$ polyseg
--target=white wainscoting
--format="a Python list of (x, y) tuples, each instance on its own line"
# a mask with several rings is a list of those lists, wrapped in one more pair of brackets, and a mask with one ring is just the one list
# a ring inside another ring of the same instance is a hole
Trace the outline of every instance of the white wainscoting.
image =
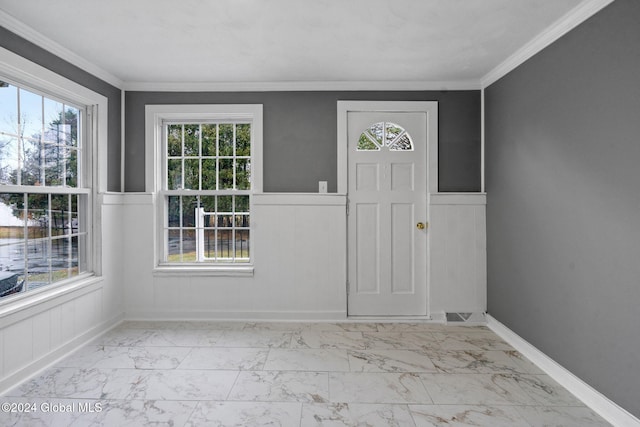
[(430, 312), (433, 319), (444, 318), (444, 313), (455, 312), (485, 313), (486, 309), (486, 195), (481, 193), (437, 193), (430, 196), (430, 308)]
[(99, 195), (100, 214), (96, 224), (96, 230), (102, 230), (94, 235), (100, 247), (96, 263), (98, 272), (103, 271), (103, 275), (86, 278), (79, 283), (74, 283), (19, 296), (3, 302), (0, 307), (0, 394), (38, 372), (69, 352), (118, 323), (123, 318), (122, 262), (122, 237), (120, 233), (122, 220), (120, 196), (114, 195)]
[(238, 277), (201, 273), (168, 274), (164, 272), (154, 274), (155, 254), (154, 195), (146, 194), (123, 194), (125, 202), (125, 234), (130, 237), (124, 253), (125, 305), (127, 319), (342, 319), (346, 318), (346, 197), (334, 194), (258, 194), (253, 196), (251, 249), (254, 257), (254, 275)]
[[(254, 257), (254, 274), (235, 277), (223, 274), (183, 272), (169, 274), (155, 270), (155, 252), (154, 195), (150, 193), (126, 193), (121, 196), (124, 201), (124, 235), (129, 236), (124, 249), (125, 317), (132, 319), (322, 319), (338, 320), (346, 318), (346, 196), (335, 194), (262, 193), (254, 195), (252, 249)], [(445, 312), (463, 312), (484, 313), (486, 309), (486, 261), (485, 194), (440, 193), (431, 195), (430, 287), (429, 306), (433, 320), (443, 320)]]

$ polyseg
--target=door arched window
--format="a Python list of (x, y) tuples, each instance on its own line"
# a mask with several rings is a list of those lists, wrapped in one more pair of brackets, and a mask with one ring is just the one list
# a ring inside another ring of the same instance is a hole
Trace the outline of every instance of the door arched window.
[(382, 147), (386, 147), (391, 151), (413, 151), (413, 145), (412, 139), (405, 129), (395, 123), (387, 122), (379, 122), (372, 125), (361, 134), (358, 141), (357, 151), (380, 151)]

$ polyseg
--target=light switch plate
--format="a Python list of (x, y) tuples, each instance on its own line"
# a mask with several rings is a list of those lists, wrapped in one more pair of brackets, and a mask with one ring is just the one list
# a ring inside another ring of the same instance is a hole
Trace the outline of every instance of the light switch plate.
[(327, 193), (327, 181), (319, 181), (319, 193)]

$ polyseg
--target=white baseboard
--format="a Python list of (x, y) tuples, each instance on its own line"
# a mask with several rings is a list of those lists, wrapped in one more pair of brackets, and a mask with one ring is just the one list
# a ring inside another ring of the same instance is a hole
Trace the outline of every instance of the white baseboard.
[(348, 314), (344, 311), (235, 311), (163, 310), (127, 309), (125, 316), (126, 320), (185, 321), (191, 320), (248, 321), (323, 321), (345, 321)]
[(54, 365), (59, 361), (86, 344), (88, 342), (110, 330), (123, 321), (123, 314), (119, 314), (108, 320), (101, 323), (41, 357), (31, 363), (8, 375), (0, 380), (0, 395), (6, 395), (9, 391)]
[(561, 385), (573, 394), (587, 406), (613, 425), (623, 427), (640, 427), (640, 420), (596, 390), (532, 345), (487, 313), (487, 326), (494, 332), (530, 360)]

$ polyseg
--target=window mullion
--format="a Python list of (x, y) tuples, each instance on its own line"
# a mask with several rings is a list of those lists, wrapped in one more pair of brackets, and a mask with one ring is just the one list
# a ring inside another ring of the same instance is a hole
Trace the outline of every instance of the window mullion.
[(44, 97), (41, 97), (41, 115), (42, 119), (41, 124), (41, 129), (39, 141), (40, 149), (40, 181), (43, 186), (47, 185), (45, 172), (46, 158), (44, 137), (45, 133), (45, 118)]
[(179, 249), (180, 259), (182, 262), (184, 258), (183, 241), (183, 198), (184, 197), (180, 196), (179, 201), (179, 227), (180, 225), (179, 232)]
[[(219, 124), (216, 124), (216, 145), (215, 149), (216, 167), (216, 186), (215, 190), (218, 190), (220, 187), (219, 183), (220, 181), (219, 171), (220, 167), (219, 154)], [(217, 205), (216, 207), (216, 213), (217, 211)]]
[(185, 125), (182, 125), (181, 128), (181, 179), (180, 188), (183, 189), (186, 187), (184, 186), (185, 180)]
[(202, 130), (202, 124), (200, 124), (199, 127), (199, 151), (198, 156), (199, 154), (198, 165), (198, 174), (199, 190), (203, 190), (202, 183), (202, 160), (203, 162), (202, 155), (202, 142), (203, 144), (202, 135), (203, 131)]
[(162, 138), (163, 150), (164, 154), (162, 163), (164, 168), (161, 171), (161, 184), (160, 188), (164, 190), (169, 190), (168, 176), (169, 166), (168, 167), (169, 157), (169, 147), (168, 136), (169, 132), (168, 128), (168, 124), (165, 123), (162, 127)]
[[(65, 132), (63, 140), (65, 142), (64, 147), (65, 151), (68, 145), (67, 137), (71, 137), (66, 135), (66, 109), (67, 107), (64, 103), (62, 106), (61, 125), (63, 132)], [(66, 184), (66, 162), (63, 163), (60, 173), (59, 179), (63, 186)], [(60, 155), (59, 155), (61, 147), (61, 143), (59, 137), (56, 141), (57, 146), (56, 150), (58, 154), (58, 160), (60, 159)]]
[(79, 116), (78, 127), (76, 135), (76, 158), (78, 167), (76, 173), (77, 175), (76, 186), (82, 186), (90, 177), (85, 176), (85, 170), (84, 165), (85, 161), (89, 162), (91, 160), (84, 157), (92, 150), (85, 150), (84, 143), (85, 138), (90, 141), (90, 133), (93, 128), (92, 119), (93, 121), (93, 106), (88, 106), (87, 108), (79, 110)]
[(214, 206), (215, 208), (215, 214), (213, 223), (214, 225), (214, 258), (217, 263), (219, 257), (218, 250), (218, 215), (219, 210), (218, 207), (218, 196), (215, 196)]
[(47, 255), (48, 275), (48, 279), (49, 283), (53, 283), (52, 258), (52, 221), (53, 217), (52, 200), (52, 195), (48, 193), (47, 201), (48, 205), (47, 244)]
[[(231, 257), (233, 262), (235, 262), (237, 257), (236, 254), (236, 243), (235, 239), (236, 239), (235, 221), (236, 203), (235, 205), (236, 199), (236, 195), (232, 196), (232, 205), (231, 224), (232, 250)], [(234, 149), (235, 151), (235, 146)]]
[(22, 153), (21, 146), (24, 144), (22, 132), (21, 111), (21, 91), (18, 87), (17, 92), (17, 129), (17, 147), (18, 153), (17, 172), (16, 181), (17, 185), (22, 185)]
[(232, 187), (234, 190), (237, 189), (236, 178), (236, 167), (237, 161), (236, 157), (237, 141), (237, 135), (236, 133), (237, 127), (234, 123), (233, 128), (233, 153), (232, 151), (233, 157), (232, 162), (233, 174), (232, 172), (233, 178)]
[(27, 291), (29, 283), (28, 276), (28, 242), (29, 238), (28, 219), (28, 193), (23, 193), (23, 213), (22, 215), (24, 223), (23, 238), (23, 255), (24, 267), (23, 272), (24, 276), (23, 281), (23, 291)]
[[(73, 209), (72, 200), (73, 196), (69, 195), (67, 198), (67, 215), (63, 215), (63, 226), (65, 231), (66, 237), (65, 239), (67, 244), (66, 248), (67, 256), (67, 277), (71, 277), (72, 273), (73, 265), (72, 248), (73, 238), (75, 234), (78, 244), (80, 247), (80, 237), (81, 225), (80, 220), (78, 217), (77, 232), (74, 234), (73, 229)], [(67, 228), (67, 224), (64, 223), (64, 218), (67, 217), (68, 221), (68, 230)], [(77, 199), (77, 206), (82, 202)], [(80, 260), (78, 260), (78, 264), (80, 264)], [(78, 269), (80, 269), (80, 265), (78, 265)]]

